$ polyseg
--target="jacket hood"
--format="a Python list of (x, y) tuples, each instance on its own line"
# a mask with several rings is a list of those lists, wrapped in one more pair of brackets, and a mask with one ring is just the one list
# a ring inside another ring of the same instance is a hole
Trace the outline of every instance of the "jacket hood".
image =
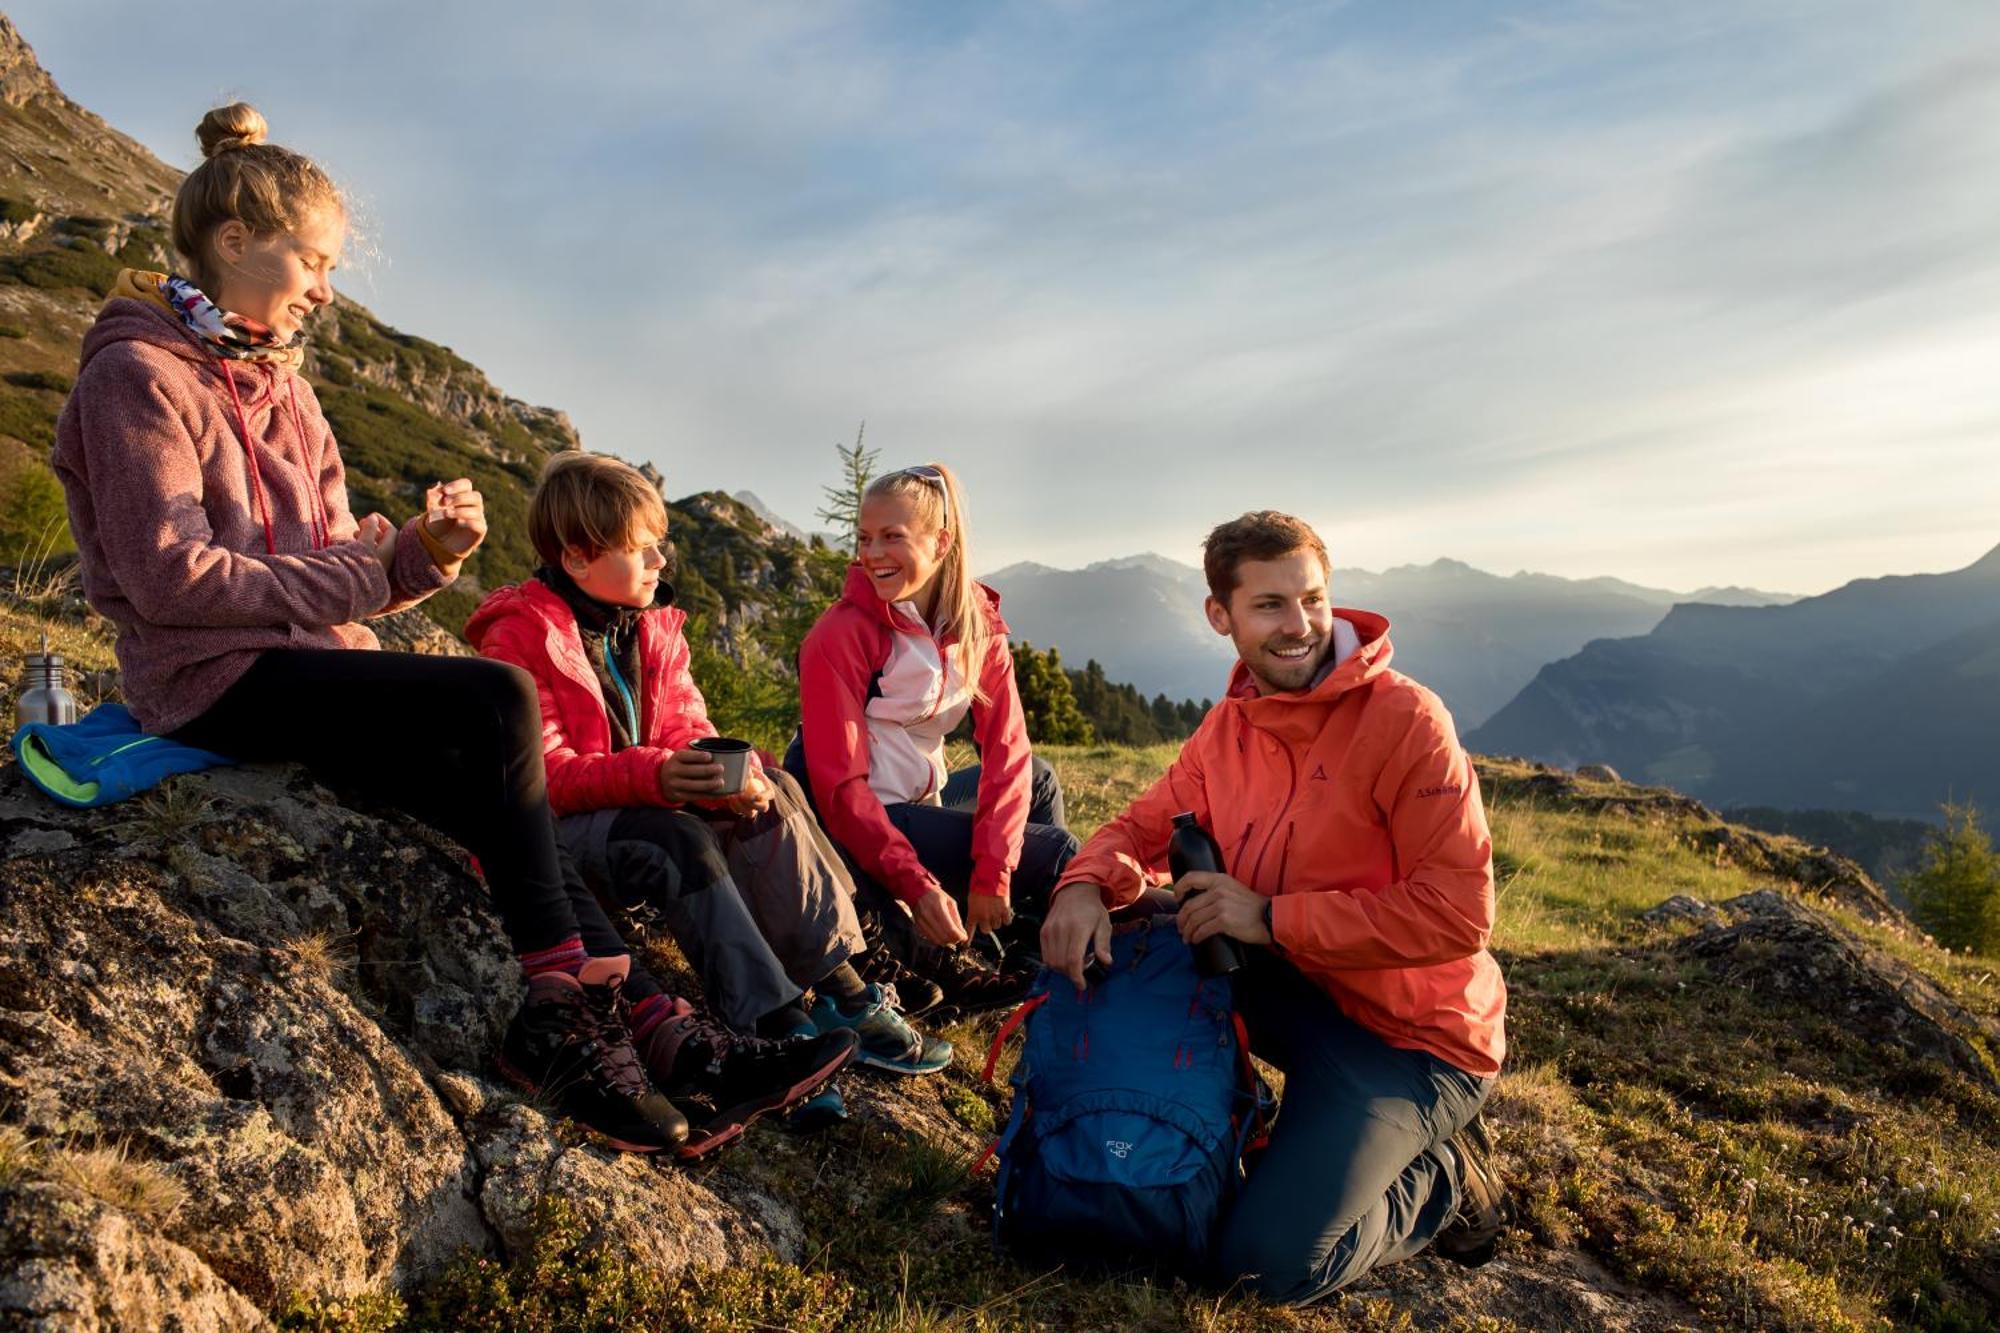
[(102, 308), (96, 320), (84, 336), (79, 369), (87, 365), (97, 353), (117, 343), (137, 340), (192, 362), (206, 362), (216, 360), (182, 324), (178, 316), (163, 308), (134, 297), (114, 295)]
[(1359, 640), (1355, 649), (1313, 685), (1305, 689), (1266, 695), (1260, 694), (1247, 666), (1240, 660), (1234, 665), (1224, 698), (1243, 710), (1247, 720), (1268, 730), (1280, 730), (1291, 719), (1317, 729), (1317, 714), (1338, 702), (1343, 695), (1372, 681), (1386, 672), (1394, 652), (1389, 639), (1389, 620), (1380, 614), (1357, 609), (1334, 608), (1337, 640), (1338, 622), (1345, 621)]
[(190, 361), (207, 362), (216, 359), (167, 304), (160, 291), (162, 275), (129, 269), (121, 270), (93, 326), (84, 334), (79, 371), (101, 350), (118, 342), (141, 341)]
[[(931, 631), (922, 621), (897, 611), (896, 605), (885, 601), (876, 594), (872, 581), (861, 563), (856, 561), (849, 564), (841, 599), (869, 618), (901, 632), (926, 635)], [(1000, 614), (1001, 595), (989, 586), (975, 581), (974, 587), (983, 599), (988, 622), (993, 634), (1004, 637), (1009, 632)]]

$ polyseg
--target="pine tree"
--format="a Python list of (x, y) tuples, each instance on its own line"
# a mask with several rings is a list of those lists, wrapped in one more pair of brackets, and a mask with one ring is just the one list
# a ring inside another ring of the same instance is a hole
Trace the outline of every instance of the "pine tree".
[(822, 487), (827, 504), (816, 511), (816, 517), (829, 525), (834, 536), (852, 542), (858, 525), (862, 498), (872, 477), (879, 450), (867, 450), (864, 445), (866, 420), (860, 426), (853, 446), (834, 445), (840, 461), (841, 479), (836, 485)]
[(1947, 802), (1940, 807), (1944, 825), (1928, 834), (1917, 869), (1904, 879), (1904, 889), (1920, 922), (1941, 944), (1956, 949), (1970, 949), (1983, 953), (2000, 953), (2000, 856), (1981, 824), (1978, 808), (1972, 803)]
[(1083, 745), (1094, 744), (1097, 738), (1090, 720), (1079, 709), (1069, 675), (1062, 669), (1058, 650), (1053, 646), (1041, 653), (1025, 641), (1011, 645), (1017, 687), (1031, 741), (1040, 744)]

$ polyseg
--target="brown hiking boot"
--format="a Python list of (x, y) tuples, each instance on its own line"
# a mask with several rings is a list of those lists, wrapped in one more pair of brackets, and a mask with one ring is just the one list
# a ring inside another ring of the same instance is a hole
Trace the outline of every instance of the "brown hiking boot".
[(1447, 1140), (1448, 1158), (1455, 1170), (1459, 1196), (1457, 1212), (1433, 1240), (1431, 1248), (1439, 1255), (1467, 1267), (1479, 1267), (1493, 1259), (1499, 1238), (1512, 1213), (1502, 1178), (1492, 1160), (1492, 1143), (1477, 1113), (1466, 1126)]
[(629, 957), (589, 959), (577, 977), (557, 971), (530, 978), (527, 998), (510, 1026), (497, 1062), (504, 1077), (527, 1092), (548, 1099), (556, 1112), (584, 1124), (620, 1151), (649, 1153), (677, 1147), (688, 1136), (688, 1119), (648, 1081), (628, 1032), (622, 988), (629, 966)]
[(799, 1104), (823, 1087), (854, 1055), (858, 1039), (849, 1031), (772, 1040), (740, 1035), (677, 998), (671, 1013), (650, 1028), (635, 1044), (652, 1078), (678, 1101), (695, 1111), (691, 1131), (676, 1153), (685, 1160), (704, 1156), (738, 1139), (747, 1125), (761, 1115)]

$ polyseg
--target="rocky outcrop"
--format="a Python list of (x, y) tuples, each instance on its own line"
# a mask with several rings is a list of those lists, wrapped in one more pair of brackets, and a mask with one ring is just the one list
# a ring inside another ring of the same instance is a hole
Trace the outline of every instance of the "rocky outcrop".
[(1720, 904), (1730, 923), (1712, 925), (1675, 943), (1675, 951), (1705, 961), (1724, 981), (1842, 1016), (1843, 1023), (1879, 1042), (1898, 1046), (1914, 1055), (1942, 1062), (2000, 1093), (2000, 1072), (1989, 1053), (2000, 1049), (2000, 1023), (1966, 1009), (1929, 978), (1881, 950), (1871, 947), (1804, 903), (1764, 889)]
[(67, 108), (75, 108), (61, 93), (54, 81), (39, 64), (31, 48), (8, 17), (0, 14), (0, 102), (10, 107), (21, 108), (34, 101), (52, 100)]
[(1515, 757), (1475, 757), (1474, 765), (1487, 802), (1526, 801), (1546, 808), (1680, 823), (1691, 843), (1717, 862), (1792, 882), (1804, 891), (1832, 901), (1870, 922), (1907, 929), (1907, 919), (1858, 861), (1783, 834), (1769, 834), (1724, 821), (1713, 808), (1671, 789), (1627, 783), (1606, 767), (1587, 765), (1573, 772)]
[[(0, 1129), (42, 1164), (0, 1169), (0, 1317), (72, 1318), (78, 1327), (241, 1327), (296, 1292), (344, 1299), (387, 1284), (410, 1285), (464, 1249), (515, 1253), (542, 1198), (568, 1199), (601, 1242), (662, 1273), (774, 1254), (798, 1260), (803, 1231), (790, 1208), (738, 1183), (713, 1182), (595, 1149), (483, 1074), (519, 996), (519, 975), (463, 852), (408, 819), (346, 808), (296, 769), (226, 769), (180, 779), (125, 806), (92, 813), (59, 808), (25, 786), (12, 766), (0, 770)], [(143, 1208), (90, 1194), (87, 1173), (57, 1169), (75, 1152), (111, 1154), (154, 1176), (170, 1202)]]
[(0, 1323), (80, 1331), (180, 1328), (194, 1333), (255, 1327), (263, 1322), (257, 1308), (226, 1284), (194, 1252), (129, 1220), (122, 1212), (74, 1189), (45, 1182), (0, 1188), (0, 1253), (8, 1256), (9, 1270), (0, 1273)]

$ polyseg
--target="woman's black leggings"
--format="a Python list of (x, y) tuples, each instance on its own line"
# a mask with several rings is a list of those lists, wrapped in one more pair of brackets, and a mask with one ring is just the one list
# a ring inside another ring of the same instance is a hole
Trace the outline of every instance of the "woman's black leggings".
[(539, 705), (531, 676), (514, 666), (483, 659), (362, 650), (275, 649), (266, 652), (209, 710), (174, 733), (173, 739), (243, 761), (290, 761), (414, 815), (464, 845), (479, 861), (516, 953), (543, 951), (579, 935), (580, 879), (561, 872), (546, 792)]

